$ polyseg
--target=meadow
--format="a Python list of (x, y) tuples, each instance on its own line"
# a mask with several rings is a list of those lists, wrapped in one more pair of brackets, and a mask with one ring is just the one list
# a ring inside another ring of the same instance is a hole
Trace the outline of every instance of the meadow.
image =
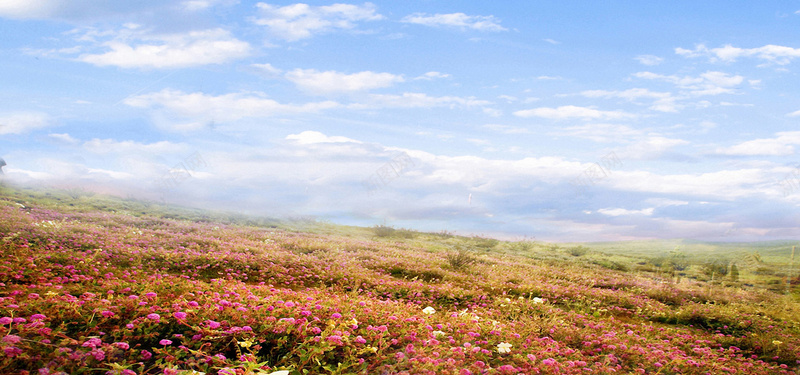
[(0, 343), (0, 373), (49, 374), (553, 374), (800, 374), (800, 297), (791, 241), (755, 244), (713, 244), (679, 240), (629, 243), (551, 244), (528, 240), (510, 242), (448, 233), (423, 233), (390, 227), (356, 228), (304, 219), (280, 220), (177, 208), (74, 191), (47, 191), (0, 186)]

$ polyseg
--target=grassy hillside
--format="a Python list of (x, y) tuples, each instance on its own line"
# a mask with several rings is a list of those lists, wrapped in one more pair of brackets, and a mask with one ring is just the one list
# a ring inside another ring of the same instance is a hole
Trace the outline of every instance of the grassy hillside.
[(346, 227), (304, 219), (282, 220), (198, 211), (92, 195), (81, 191), (47, 192), (5, 187), (0, 188), (0, 248), (4, 255), (0, 268), (0, 373), (221, 374), (572, 374), (640, 373), (681, 374), (730, 373), (759, 374), (800, 373), (800, 304), (796, 276), (784, 253), (793, 243), (751, 244), (713, 244), (667, 241), (602, 244), (549, 244), (530, 241), (504, 242), (482, 237), (460, 237), (445, 233), (422, 233), (381, 226), (370, 228)]

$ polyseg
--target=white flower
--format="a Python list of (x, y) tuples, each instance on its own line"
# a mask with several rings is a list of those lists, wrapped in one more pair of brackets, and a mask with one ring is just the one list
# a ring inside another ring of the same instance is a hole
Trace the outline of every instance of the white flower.
[(544, 299), (543, 299), (539, 297), (534, 297), (533, 300), (533, 302), (539, 304), (544, 303)]
[(424, 309), (423, 308), (423, 313), (430, 315), (434, 314), (436, 312), (434, 308), (429, 306)]
[(432, 331), (433, 336), (439, 338), (437, 337), (445, 336), (446, 334), (445, 332), (436, 330), (438, 331)]
[(497, 345), (497, 351), (502, 354), (505, 353), (510, 353), (512, 345), (512, 344), (504, 342), (502, 342)]

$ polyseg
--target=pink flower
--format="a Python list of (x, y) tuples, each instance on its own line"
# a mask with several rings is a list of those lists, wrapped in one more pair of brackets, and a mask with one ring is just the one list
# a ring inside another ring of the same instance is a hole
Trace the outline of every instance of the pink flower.
[(101, 312), (101, 315), (104, 317), (111, 317), (115, 315), (116, 314), (112, 312), (107, 310), (105, 310)]
[(10, 334), (3, 337), (2, 341), (7, 343), (14, 344), (15, 344), (21, 341), (21, 337), (15, 335)]
[(159, 344), (162, 345), (167, 346), (172, 344), (172, 341), (167, 339), (163, 339), (159, 341)]
[(515, 368), (513, 366), (509, 365), (503, 365), (499, 367), (496, 369), (502, 373), (511, 373), (515, 372)]
[(152, 298), (158, 297), (157, 296), (157, 294), (153, 292), (149, 292), (145, 294), (145, 297)]
[(211, 320), (207, 320), (206, 322), (209, 328), (214, 329), (216, 329), (220, 327), (221, 326), (220, 323)]
[(158, 321), (160, 320), (160, 315), (155, 313), (152, 313), (147, 315), (147, 318), (151, 320)]
[(101, 361), (105, 359), (105, 354), (103, 350), (95, 348), (90, 353), (97, 361)]
[(357, 343), (361, 344), (365, 344), (367, 342), (363, 337), (359, 335), (353, 340)]
[(123, 350), (128, 350), (130, 347), (128, 343), (126, 342), (116, 342), (112, 344), (113, 346)]
[(331, 316), (332, 319), (338, 319), (342, 317), (342, 315), (338, 313), (333, 313)]
[(549, 366), (555, 366), (557, 365), (557, 361), (555, 359), (551, 358), (546, 358), (548, 359), (543, 360), (543, 364)]
[(12, 318), (8, 317), (4, 317), (0, 318), (0, 324), (4, 325), (9, 324), (13, 322)]
[(12, 347), (7, 347), (3, 349), (5, 354), (10, 358), (12, 358), (18, 355), (22, 354), (22, 350), (19, 348), (11, 346)]
[(39, 320), (43, 320), (46, 319), (46, 316), (42, 314), (34, 314), (31, 316), (31, 320), (35, 321)]
[(173, 315), (176, 319), (181, 320), (186, 319), (187, 315), (187, 313), (183, 312), (175, 312)]
[(151, 358), (152, 357), (152, 353), (146, 350), (142, 350), (141, 354), (141, 358), (144, 360), (147, 360)]
[(82, 344), (82, 347), (85, 347), (96, 348), (96, 347), (101, 345), (102, 343), (102, 341), (98, 338), (91, 338), (87, 340)]

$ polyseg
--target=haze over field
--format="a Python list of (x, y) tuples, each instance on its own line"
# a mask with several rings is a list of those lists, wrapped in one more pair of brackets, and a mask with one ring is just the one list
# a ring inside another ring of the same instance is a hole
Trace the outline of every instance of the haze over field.
[(685, 238), (731, 241), (793, 238), (799, 233), (800, 169), (796, 149), (800, 144), (799, 3), (787, 1), (641, 2), (577, 2), (389, 1), (312, 4), (218, 0), (152, 1), (125, 2), (47, 0), (0, 3), (0, 156), (6, 161), (4, 180), (16, 183), (85, 189), (202, 207), (233, 209), (252, 214), (314, 216), (346, 224), (384, 224), (415, 229), (567, 241)]

